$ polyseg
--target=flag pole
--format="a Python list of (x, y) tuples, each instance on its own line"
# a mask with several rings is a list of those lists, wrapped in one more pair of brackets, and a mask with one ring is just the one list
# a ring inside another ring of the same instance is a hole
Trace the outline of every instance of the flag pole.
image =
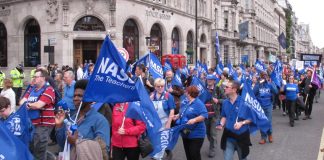
[[(311, 71), (313, 71), (310, 83), (311, 86), (311, 82), (312, 83), (315, 71), (315, 70), (315, 69)], [(308, 99), (309, 93), (307, 93), (305, 101), (305, 105), (307, 105), (307, 101)]]

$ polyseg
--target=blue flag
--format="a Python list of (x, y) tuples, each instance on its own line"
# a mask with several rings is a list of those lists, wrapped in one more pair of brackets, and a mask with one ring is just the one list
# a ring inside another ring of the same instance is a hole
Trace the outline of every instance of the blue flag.
[(181, 74), (185, 76), (187, 79), (189, 76), (189, 70), (187, 65), (185, 66), (181, 69)]
[(282, 83), (282, 65), (280, 61), (278, 60), (277, 60), (274, 65), (274, 69), (272, 73), (270, 75), (271, 80), (277, 85), (275, 86), (281, 87)]
[(166, 59), (164, 66), (164, 72), (169, 71), (167, 70), (172, 70), (172, 65), (169, 59)]
[(238, 116), (243, 118), (244, 116), (244, 119), (249, 119), (253, 122), (250, 125), (250, 133), (252, 133), (256, 131), (258, 129), (264, 132), (267, 132), (270, 128), (270, 124), (260, 104), (256, 98), (249, 84), (245, 83), (244, 84), (241, 97), (242, 97), (242, 103), (241, 103), (239, 108), (241, 108), (239, 111)]
[(256, 69), (259, 73), (264, 72), (266, 72), (266, 67), (263, 62), (262, 62), (257, 59), (255, 63), (255, 67)]
[(198, 88), (199, 92), (198, 98), (204, 103), (205, 103), (211, 99), (212, 97), (211, 95), (208, 91), (204, 86), (202, 82), (196, 77), (192, 77), (192, 80), (191, 85), (196, 86)]
[(113, 45), (109, 38), (107, 36), (104, 41), (98, 58), (95, 65), (94, 70), (91, 77), (84, 94), (83, 101), (86, 102), (98, 102), (107, 103), (130, 102), (139, 100), (139, 96), (136, 89), (135, 84), (128, 76), (125, 72), (124, 68), (126, 67), (125, 61), (120, 54)]
[(136, 66), (140, 64), (143, 64), (144, 66), (148, 66), (149, 62), (149, 53), (147, 54), (142, 57), (132, 65), (132, 74), (135, 75)]
[(202, 65), (202, 69), (201, 67), (202, 72), (208, 74), (208, 68), (206, 63), (205, 63), (203, 64)]
[(136, 86), (138, 93), (139, 96), (140, 94), (140, 101), (130, 103), (126, 113), (126, 117), (143, 121), (146, 125), (147, 134), (152, 144), (153, 144), (154, 150), (150, 155), (152, 156), (161, 151), (161, 149), (160, 140), (156, 138), (156, 136), (159, 132), (162, 126), (161, 121), (154, 107), (154, 105), (146, 91), (141, 80), (136, 81)]
[(28, 112), (26, 107), (26, 103), (24, 103), (17, 111), (9, 116), (4, 122), (4, 123), (6, 126), (11, 132), (14, 135), (18, 138), (28, 147), (29, 147), (29, 142), (31, 142), (32, 138), (33, 125), (29, 117), (28, 116)]
[(171, 84), (174, 85), (181, 87), (183, 87), (182, 83), (181, 78), (180, 70), (178, 68), (177, 71), (176, 71), (172, 80)]
[(215, 42), (215, 51), (216, 55), (215, 55), (217, 58), (217, 62), (220, 63), (221, 62), (220, 47), (218, 34), (216, 31)]
[(87, 62), (85, 66), (84, 65), (84, 70), (83, 74), (82, 79), (89, 79), (89, 65)]
[(238, 80), (238, 76), (236, 71), (233, 67), (230, 61), (229, 61), (227, 65), (227, 66), (229, 69), (229, 75), (233, 77), (232, 78), (236, 81)]
[(247, 21), (244, 22), (240, 24), (239, 25), (240, 40), (243, 40), (248, 37), (248, 35), (249, 29), (248, 31), (249, 27), (249, 24), (248, 26), (249, 22)]
[(283, 32), (279, 35), (278, 39), (280, 46), (284, 49), (288, 48), (287, 47), (286, 37), (285, 36)]
[(3, 160), (33, 160), (33, 157), (29, 150), (27, 146), (15, 136), (10, 132), (3, 122), (0, 121), (0, 146), (2, 146), (0, 152), (0, 159)]
[(163, 78), (163, 69), (161, 64), (159, 60), (156, 56), (155, 54), (151, 53), (150, 54), (149, 58), (150, 60), (149, 65), (149, 69), (150, 73), (154, 79), (159, 78)]

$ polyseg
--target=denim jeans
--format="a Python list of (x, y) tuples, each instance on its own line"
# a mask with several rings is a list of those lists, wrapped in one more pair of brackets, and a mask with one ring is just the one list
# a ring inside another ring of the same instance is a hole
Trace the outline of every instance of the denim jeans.
[(273, 107), (271, 106), (269, 107), (267, 107), (263, 108), (265, 114), (268, 119), (268, 120), (270, 123), (270, 127), (268, 131), (266, 133), (262, 132), (261, 133), (261, 137), (262, 139), (266, 139), (268, 135), (272, 135), (272, 109)]
[(247, 158), (242, 159), (244, 158), (242, 158), (242, 154), (241, 150), (236, 141), (227, 140), (226, 143), (226, 148), (224, 152), (224, 160), (233, 160), (233, 158), (235, 150), (237, 151), (238, 156), (239, 160), (247, 160)]

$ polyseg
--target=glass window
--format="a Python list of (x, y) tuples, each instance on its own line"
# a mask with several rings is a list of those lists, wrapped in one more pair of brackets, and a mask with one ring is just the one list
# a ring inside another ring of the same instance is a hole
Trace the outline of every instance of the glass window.
[(124, 48), (128, 51), (129, 55), (129, 59), (131, 62), (135, 62), (139, 57), (139, 33), (137, 25), (134, 20), (130, 19), (125, 22), (123, 29), (123, 48)]
[(202, 34), (200, 38), (200, 42), (202, 43), (206, 43), (206, 38), (205, 34)]
[(171, 38), (172, 40), (171, 44), (172, 48), (172, 54), (179, 54), (179, 42), (180, 44), (179, 39), (179, 33), (177, 28), (174, 28), (172, 32)]
[(4, 24), (2, 23), (0, 23), (0, 67), (7, 67), (8, 63), (7, 62), (7, 32)]
[(193, 45), (193, 34), (190, 30), (187, 34), (187, 51), (186, 49), (187, 57), (187, 63), (189, 64), (193, 64), (193, 52), (194, 54)]
[(229, 55), (229, 46), (228, 45), (224, 45), (224, 54), (223, 58), (224, 56), (224, 61), (223, 61), (225, 65), (227, 65), (229, 58), (228, 53)]
[(26, 67), (34, 67), (39, 64), (41, 64), (40, 44), (40, 27), (38, 23), (35, 19), (30, 19), (32, 20), (29, 20), (25, 28), (24, 35), (24, 63)]
[(83, 17), (77, 21), (74, 27), (74, 31), (105, 31), (105, 27), (102, 21), (99, 19), (93, 16), (87, 16)]
[(156, 47), (151, 51), (160, 59), (161, 59), (162, 53), (162, 34), (160, 26), (158, 24), (154, 24), (151, 29), (150, 34), (150, 46), (152, 47)]

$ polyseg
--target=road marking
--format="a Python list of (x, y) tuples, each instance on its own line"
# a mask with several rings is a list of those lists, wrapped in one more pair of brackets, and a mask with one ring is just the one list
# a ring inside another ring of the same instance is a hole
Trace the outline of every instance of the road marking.
[(318, 156), (317, 160), (323, 160), (324, 158), (324, 152), (321, 152), (321, 149), (324, 148), (324, 127), (323, 129), (321, 139), (321, 143), (320, 144)]

